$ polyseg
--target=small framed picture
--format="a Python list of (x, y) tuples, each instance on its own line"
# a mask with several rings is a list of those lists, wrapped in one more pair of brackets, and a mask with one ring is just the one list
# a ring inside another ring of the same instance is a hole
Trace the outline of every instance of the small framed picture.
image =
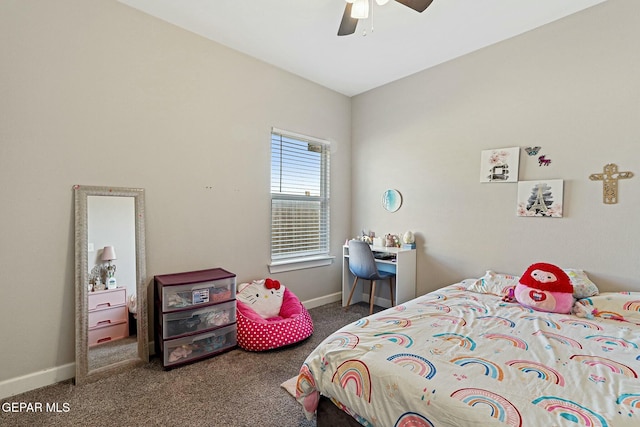
[(522, 181), (518, 182), (518, 196), (517, 215), (525, 217), (563, 217), (563, 180), (544, 180), (542, 181)]
[(499, 183), (518, 182), (520, 147), (507, 148), (486, 150), (481, 151), (480, 183)]

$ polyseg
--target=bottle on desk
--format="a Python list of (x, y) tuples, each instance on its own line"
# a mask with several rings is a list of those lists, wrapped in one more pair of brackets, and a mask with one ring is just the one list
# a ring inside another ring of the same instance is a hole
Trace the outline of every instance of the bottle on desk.
[(106, 286), (107, 284), (107, 289), (116, 289), (117, 285), (117, 282), (115, 277), (113, 276), (109, 277), (107, 279)]

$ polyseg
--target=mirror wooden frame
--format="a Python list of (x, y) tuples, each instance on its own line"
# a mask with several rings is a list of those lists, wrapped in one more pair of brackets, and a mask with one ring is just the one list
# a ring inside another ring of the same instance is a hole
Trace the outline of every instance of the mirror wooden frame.
[[(149, 362), (148, 315), (147, 305), (146, 272), (145, 221), (144, 190), (135, 188), (88, 186), (74, 185), (75, 211), (75, 281), (76, 315), (75, 329), (76, 339), (75, 361), (76, 369), (75, 383), (78, 385), (91, 382), (112, 375), (116, 372)], [(136, 285), (137, 351), (138, 357), (118, 362), (91, 370), (89, 369), (88, 350), (88, 286), (89, 282), (88, 259), (88, 211), (87, 206), (88, 196), (111, 196), (134, 197), (135, 215), (136, 273)]]

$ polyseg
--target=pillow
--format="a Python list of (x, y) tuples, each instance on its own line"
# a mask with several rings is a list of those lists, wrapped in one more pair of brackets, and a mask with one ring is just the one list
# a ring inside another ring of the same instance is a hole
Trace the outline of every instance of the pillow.
[(514, 291), (515, 298), (522, 306), (540, 311), (558, 313), (570, 313), (574, 304), (573, 291), (573, 287), (568, 276), (562, 269), (555, 265), (547, 263), (535, 263), (528, 267), (522, 276)]
[(584, 271), (579, 269), (562, 269), (569, 277), (573, 286), (574, 291), (573, 292), (574, 297), (578, 299), (584, 298), (596, 295), (598, 295), (599, 291), (596, 285), (589, 279)]
[(277, 280), (273, 280), (269, 279), (255, 281), (248, 283), (244, 283), (238, 286), (238, 292), (236, 298), (245, 304), (261, 317), (266, 319), (278, 316), (282, 307), (284, 291), (285, 287)]
[(637, 324), (640, 324), (640, 292), (605, 292), (598, 295), (578, 300), (574, 306), (573, 313), (579, 316), (590, 318), (597, 317), (605, 319), (611, 319), (625, 321)]
[(468, 285), (467, 290), (480, 293), (494, 294), (500, 296), (508, 294), (509, 289), (517, 285), (520, 277), (506, 274), (498, 273), (491, 270), (487, 270), (484, 276), (472, 282)]

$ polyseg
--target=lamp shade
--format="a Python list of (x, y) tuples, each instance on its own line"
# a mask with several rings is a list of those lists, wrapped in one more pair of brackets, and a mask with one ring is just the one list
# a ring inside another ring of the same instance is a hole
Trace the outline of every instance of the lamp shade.
[(116, 256), (115, 250), (113, 246), (105, 246), (103, 250), (101, 259), (104, 261), (108, 261), (117, 259)]

